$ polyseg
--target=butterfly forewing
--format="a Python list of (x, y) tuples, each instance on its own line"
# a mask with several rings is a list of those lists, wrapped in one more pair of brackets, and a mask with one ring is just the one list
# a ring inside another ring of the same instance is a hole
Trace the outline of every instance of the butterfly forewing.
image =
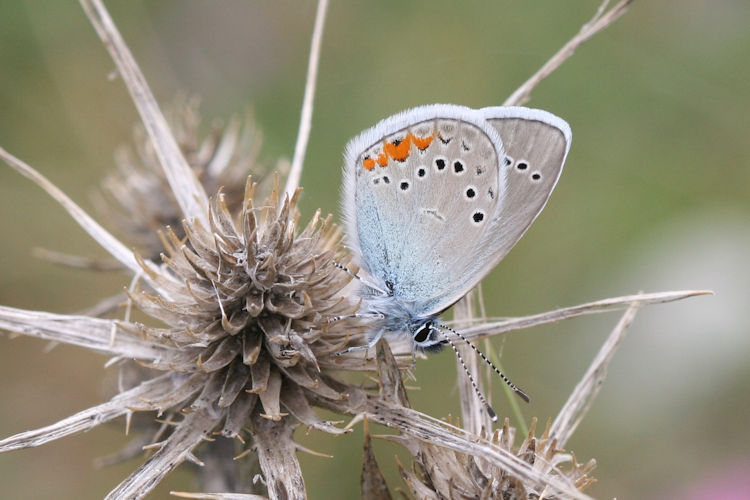
[(345, 200), (349, 241), (361, 258), (360, 265), (381, 284), (390, 288), (397, 299), (421, 304), (420, 308), (427, 312), (443, 301), (445, 290), (453, 290), (455, 282), (477, 265), (472, 260), (475, 246), (486, 239), (493, 215), (497, 213), (504, 188), (499, 169), (502, 147), (496, 132), (476, 111), (457, 106), (437, 105), (419, 108), (386, 120), (353, 140), (348, 147), (345, 186)]

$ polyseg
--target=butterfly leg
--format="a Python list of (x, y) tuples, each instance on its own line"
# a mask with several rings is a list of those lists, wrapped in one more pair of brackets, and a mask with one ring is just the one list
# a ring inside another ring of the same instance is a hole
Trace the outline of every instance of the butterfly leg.
[(390, 295), (390, 293), (374, 283), (368, 279), (357, 274), (352, 271), (345, 266), (333, 260), (333, 266), (345, 272), (362, 283), (366, 286), (383, 294), (384, 295)]
[(329, 324), (340, 321), (346, 319), (383, 319), (384, 315), (380, 313), (356, 313), (349, 315), (333, 316), (328, 319)]
[(381, 329), (369, 340), (367, 344), (358, 346), (350, 346), (345, 349), (334, 354), (336, 356), (340, 356), (352, 352), (365, 351), (372, 347), (382, 338), (384, 331), (385, 330)]

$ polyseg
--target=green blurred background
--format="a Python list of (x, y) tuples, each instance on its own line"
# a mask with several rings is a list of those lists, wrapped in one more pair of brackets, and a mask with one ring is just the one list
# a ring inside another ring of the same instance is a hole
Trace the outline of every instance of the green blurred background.
[[(542, 217), (484, 283), (490, 315), (522, 315), (638, 291), (709, 288), (717, 295), (643, 309), (614, 360), (600, 396), (569, 445), (580, 460), (598, 459), (592, 495), (603, 498), (727, 498), (718, 487), (737, 487), (750, 499), (750, 363), (749, 306), (750, 302), (750, 118), (750, 1), (684, 0), (680, 2), (636, 2), (623, 19), (582, 47), (570, 61), (537, 88), (529, 105), (550, 110), (569, 121), (575, 137), (563, 176)], [(326, 26), (311, 139), (304, 174), (303, 219), (317, 208), (337, 214), (343, 146), (350, 137), (389, 114), (420, 104), (447, 102), (479, 107), (498, 104), (572, 36), (597, 8), (598, 1), (379, 2), (332, 0)], [(314, 1), (107, 2), (160, 102), (169, 102), (179, 89), (202, 95), (205, 118), (227, 117), (251, 105), (265, 134), (263, 157), (268, 165), (293, 153), (315, 5)], [(112, 152), (128, 139), (136, 115), (120, 80), (108, 78), (114, 67), (76, 2), (27, 2), (0, 0), (0, 145), (41, 171), (86, 208), (99, 179), (113, 167)], [(0, 220), (3, 242), (0, 263), (0, 304), (59, 312), (75, 312), (128, 284), (128, 277), (67, 270), (31, 257), (34, 246), (100, 257), (103, 253), (46, 194), (4, 166), (0, 170)], [(0, 338), (0, 436), (46, 425), (102, 401), (114, 369), (104, 370), (102, 356), (61, 345), (45, 353), (45, 342)], [(503, 351), (504, 370), (533, 397), (523, 413), (545, 420), (556, 414), (618, 317), (606, 314), (520, 332), (492, 342)], [(2, 498), (99, 498), (141, 463), (137, 460), (102, 470), (93, 470), (92, 459), (118, 450), (125, 442), (120, 423), (34, 449), (0, 456)], [(303, 444), (335, 458), (301, 457), (311, 499), (358, 497), (361, 426), (354, 434), (333, 438), (316, 432), (298, 437)], [(458, 414), (453, 353), (445, 352), (419, 362), (413, 406), (434, 416)], [(377, 443), (377, 450), (392, 487), (402, 486), (392, 459), (397, 447)], [(152, 498), (196, 487), (184, 471), (172, 475)], [(492, 391), (499, 414), (509, 413), (498, 379)]]

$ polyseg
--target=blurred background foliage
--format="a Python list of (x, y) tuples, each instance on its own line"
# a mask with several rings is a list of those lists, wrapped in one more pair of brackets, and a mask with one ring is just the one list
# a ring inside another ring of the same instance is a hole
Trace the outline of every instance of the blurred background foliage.
[[(543, 215), (484, 283), (488, 314), (495, 316), (523, 315), (630, 292), (693, 288), (713, 288), (717, 295), (642, 310), (614, 361), (600, 396), (570, 444), (580, 460), (596, 457), (598, 482), (589, 492), (600, 498), (720, 498), (732, 487), (750, 497), (750, 366), (749, 362), (750, 244), (750, 91), (750, 3), (744, 0), (636, 2), (625, 17), (591, 41), (534, 92), (529, 105), (550, 110), (569, 121), (575, 136), (565, 172)], [(592, 16), (598, 1), (380, 2), (332, 0), (327, 18), (312, 134), (303, 177), (303, 220), (317, 208), (337, 214), (343, 146), (350, 137), (389, 114), (420, 104), (447, 102), (477, 107), (499, 104)], [(205, 121), (253, 109), (266, 138), (262, 157), (269, 166), (293, 153), (315, 6), (313, 1), (169, 2), (112, 1), (107, 4), (160, 102), (170, 102), (178, 90), (200, 94)], [(137, 116), (107, 54), (76, 2), (0, 1), (0, 145), (41, 171), (88, 210), (90, 193), (113, 166), (112, 151), (128, 140)], [(5, 167), (0, 168), (0, 220), (3, 242), (0, 264), (0, 304), (66, 313), (78, 311), (128, 284), (127, 276), (67, 270), (32, 257), (34, 246), (87, 255), (103, 255), (86, 235), (38, 188)], [(45, 425), (101, 401), (113, 385), (114, 369), (103, 370), (103, 357), (61, 345), (46, 353), (42, 341), (2, 338), (0, 432), (2, 436)], [(611, 315), (586, 318), (516, 333), (493, 341), (511, 378), (533, 397), (525, 416), (554, 417), (618, 317)], [(92, 460), (124, 445), (122, 422), (39, 448), (0, 456), (0, 480), (5, 498), (99, 498), (141, 463), (134, 461), (101, 470), (92, 469)], [(362, 429), (344, 437), (298, 433), (301, 443), (334, 458), (301, 457), (311, 498), (357, 498)], [(458, 414), (453, 355), (449, 351), (419, 362), (412, 402), (417, 409), (438, 417)], [(398, 447), (375, 443), (392, 488), (401, 484), (392, 458)], [(196, 487), (181, 469), (153, 494), (153, 498)], [(491, 388), (498, 414), (509, 413), (498, 379)]]

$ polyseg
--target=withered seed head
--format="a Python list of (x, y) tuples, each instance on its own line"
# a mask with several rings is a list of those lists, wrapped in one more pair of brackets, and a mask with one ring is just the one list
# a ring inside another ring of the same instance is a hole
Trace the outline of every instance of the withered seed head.
[(317, 213), (301, 233), (296, 232), (298, 191), (292, 200), (280, 200), (278, 181), (270, 195), (259, 207), (254, 204), (253, 196), (257, 186), (248, 180), (241, 212), (236, 218), (231, 215), (222, 192), (214, 199), (210, 212), (211, 228), (204, 228), (198, 223), (184, 223), (185, 238), (181, 239), (170, 229), (165, 240), (167, 246), (160, 274), (149, 271), (156, 285), (167, 292), (169, 298), (147, 291), (133, 292), (130, 297), (140, 309), (167, 324), (166, 328), (140, 327), (140, 334), (155, 343), (179, 347), (170, 358), (154, 362), (152, 368), (170, 371), (187, 381), (186, 395), (170, 409), (196, 410), (210, 407), (226, 414), (223, 434), (234, 437), (256, 407), (266, 419), (280, 420), (288, 411), (308, 425), (332, 432), (340, 430), (314, 416), (305, 395), (309, 392), (334, 402), (347, 396), (326, 383), (320, 367), (332, 366), (329, 355), (341, 349), (351, 335), (364, 335), (363, 327), (327, 322), (330, 316), (351, 314), (358, 306), (340, 294), (351, 278), (333, 266), (332, 260), (345, 258), (339, 251), (340, 231)]
[[(416, 498), (436, 498), (469, 499), (481, 498), (503, 500), (511, 499), (526, 500), (536, 499), (542, 493), (537, 485), (527, 484), (495, 463), (483, 459), (430, 444), (406, 439), (402, 436), (388, 436), (387, 438), (404, 444), (411, 452), (414, 458), (413, 471), (408, 471), (399, 464), (401, 476)], [(549, 439), (550, 421), (541, 437), (535, 437), (537, 419), (533, 419), (529, 433), (518, 448), (514, 447), (515, 430), (506, 418), (503, 428), (496, 430), (491, 441), (549, 477), (557, 477), (582, 492), (597, 480), (588, 475), (597, 463), (593, 459), (585, 464), (579, 464), (574, 456), (559, 449)], [(544, 498), (554, 499), (559, 497), (546, 492)]]
[[(121, 146), (115, 156), (117, 169), (103, 180), (100, 192), (94, 193), (94, 202), (99, 213), (103, 213), (109, 221), (109, 225), (122, 235), (122, 239), (137, 248), (144, 256), (156, 260), (164, 247), (155, 233), (166, 226), (172, 226), (180, 237), (184, 236), (180, 223), (182, 214), (163, 172), (159, 159), (142, 125), (138, 124), (133, 129), (132, 146)], [(225, 202), (233, 214), (241, 208), (246, 177), (250, 171), (258, 178), (263, 178), (264, 168), (257, 162), (262, 140), (262, 135), (249, 112), (242, 121), (234, 117), (226, 124), (218, 120), (214, 121), (207, 136), (201, 133), (201, 118), (199, 112), (199, 98), (179, 94), (166, 112), (166, 117), (174, 134), (180, 150), (207, 193), (214, 193), (223, 187)]]

